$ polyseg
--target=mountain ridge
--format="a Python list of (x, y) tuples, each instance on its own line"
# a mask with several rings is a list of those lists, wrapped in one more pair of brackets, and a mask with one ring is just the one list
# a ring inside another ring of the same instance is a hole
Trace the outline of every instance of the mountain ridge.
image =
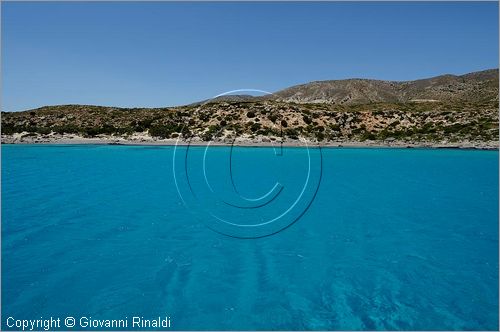
[(398, 81), (383, 80), (364, 78), (354, 78), (331, 80), (321, 80), (295, 85), (276, 91), (270, 95), (260, 96), (255, 96), (243, 94), (225, 95), (177, 106), (153, 107), (120, 107), (78, 104), (48, 105), (16, 112), (34, 111), (51, 107), (97, 107), (121, 109), (149, 109), (178, 108), (202, 105), (208, 103), (237, 102), (251, 102), (271, 100), (290, 103), (307, 104), (356, 105), (379, 103), (434, 102), (479, 101), (498, 101), (499, 79), (499, 68), (495, 68), (467, 73), (462, 75), (446, 74), (414, 80)]
[(378, 102), (408, 102), (415, 100), (449, 101), (453, 99), (463, 100), (494, 99), (498, 100), (498, 68), (459, 75), (446, 74), (428, 78), (409, 81), (391, 81), (372, 79), (355, 78), (338, 80), (315, 81), (286, 88), (275, 93), (276, 99), (287, 102), (306, 103), (360, 104)]
[(313, 81), (288, 87), (277, 91), (269, 95), (262, 96), (238, 95), (227, 95), (192, 103), (188, 105), (201, 105), (205, 103), (219, 102), (277, 100), (282, 102), (305, 103), (320, 103), (348, 105), (357, 105), (371, 103), (396, 103), (417, 101), (446, 102), (453, 101), (453, 99), (473, 101), (483, 99), (498, 100), (498, 88), (499, 72), (498, 68), (494, 68), (460, 75), (446, 74), (414, 80), (395, 81), (363, 78), (355, 78)]

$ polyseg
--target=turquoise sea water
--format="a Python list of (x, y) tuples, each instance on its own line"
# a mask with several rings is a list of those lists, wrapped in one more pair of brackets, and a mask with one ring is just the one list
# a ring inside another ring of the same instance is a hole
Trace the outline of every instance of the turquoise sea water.
[[(287, 148), (277, 157), (271, 148), (235, 148), (232, 159), (234, 188), (229, 185), (227, 174), (228, 148), (212, 148), (207, 155), (206, 173), (214, 192), (207, 191), (200, 171), (202, 148), (192, 148), (187, 168), (194, 171), (191, 181), (201, 204), (187, 208), (180, 198), (173, 176), (173, 147), (87, 146), (18, 146), (2, 145), (2, 327), (7, 329), (6, 318), (29, 319), (72, 316), (99, 319), (120, 319), (141, 316), (150, 319), (169, 315), (173, 329), (184, 330), (266, 329), (313, 330), (341, 329), (395, 330), (498, 330), (498, 151), (476, 151), (399, 149), (322, 149), (322, 164), (308, 165), (305, 149)], [(238, 239), (214, 232), (200, 214), (193, 215), (189, 209), (211, 210), (243, 224), (261, 222), (274, 212), (286, 209), (300, 192), (300, 186), (309, 173), (317, 176), (322, 165), (321, 181), (315, 196), (308, 192), (301, 207), (305, 212), (294, 224), (275, 235), (256, 239)], [(232, 210), (217, 200), (229, 198), (235, 188), (244, 197), (264, 196), (278, 181), (283, 187), (280, 198), (261, 208)]]

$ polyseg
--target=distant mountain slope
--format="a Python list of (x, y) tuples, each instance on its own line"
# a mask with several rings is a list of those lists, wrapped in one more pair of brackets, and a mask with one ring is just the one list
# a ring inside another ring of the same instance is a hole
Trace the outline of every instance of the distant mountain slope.
[(458, 76), (454, 75), (444, 75), (426, 79), (400, 82), (363, 79), (355, 79), (320, 81), (294, 86), (275, 93), (276, 99), (287, 102), (308, 103), (353, 104), (364, 104), (378, 102), (396, 102), (429, 101), (457, 102), (461, 101), (478, 102), (498, 100), (499, 76), (498, 68)]

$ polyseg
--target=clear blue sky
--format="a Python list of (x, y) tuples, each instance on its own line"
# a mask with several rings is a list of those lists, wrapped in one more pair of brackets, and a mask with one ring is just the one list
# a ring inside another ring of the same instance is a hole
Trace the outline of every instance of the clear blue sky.
[(410, 80), (448, 73), (457, 74), (498, 67), (498, 3), (392, 3), (228, 3), (110, 2), (50, 3), (2, 2), (2, 110), (13, 111), (55, 104), (92, 104), (130, 107), (139, 106), (152, 107), (184, 104), (212, 97), (228, 90), (250, 88), (274, 91), (293, 85), (311, 81), (357, 77), (393, 80)]

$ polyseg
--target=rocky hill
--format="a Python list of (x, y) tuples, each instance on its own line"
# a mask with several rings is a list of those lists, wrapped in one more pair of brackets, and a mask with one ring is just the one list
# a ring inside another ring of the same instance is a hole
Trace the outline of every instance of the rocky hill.
[(329, 144), (333, 142), (399, 142), (404, 145), (420, 145), (431, 144), (460, 145), (464, 142), (471, 142), (477, 146), (496, 146), (498, 141), (498, 70), (491, 70), (459, 76), (446, 75), (428, 79), (409, 82), (391, 82), (357, 79), (338, 81), (316, 82), (283, 90), (270, 97), (241, 96), (215, 99), (209, 102), (169, 108), (124, 108), (77, 105), (49, 106), (22, 112), (2, 113), (2, 143), (39, 142), (53, 142), (69, 138), (88, 139), (95, 138), (111, 141), (154, 142), (178, 138), (206, 141), (229, 141), (235, 137), (242, 137), (250, 142), (294, 141), (304, 138), (311, 142)]
[(281, 101), (301, 103), (322, 103), (345, 104), (387, 103), (419, 101), (442, 102), (458, 102), (462, 101), (475, 102), (498, 100), (499, 75), (498, 68), (459, 76), (451, 75), (444, 75), (426, 79), (402, 82), (361, 79), (353, 79), (313, 82), (288, 88), (284, 90), (276, 92), (276, 98)]

